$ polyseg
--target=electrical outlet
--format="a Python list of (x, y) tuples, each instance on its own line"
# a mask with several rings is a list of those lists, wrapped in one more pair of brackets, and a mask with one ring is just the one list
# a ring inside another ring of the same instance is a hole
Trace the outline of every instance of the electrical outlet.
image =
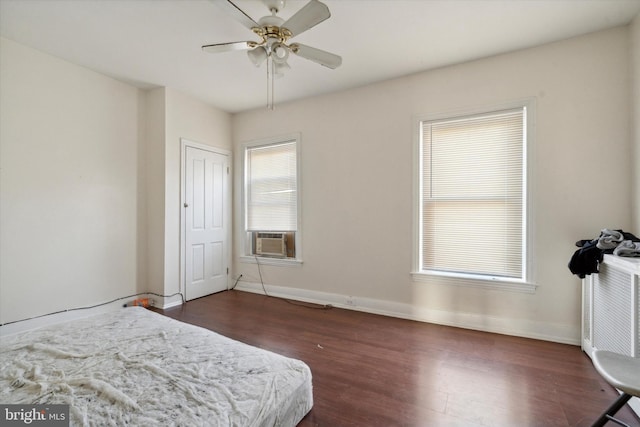
[(346, 299), (346, 305), (353, 306), (357, 305), (356, 304), (355, 298), (351, 296), (348, 296)]

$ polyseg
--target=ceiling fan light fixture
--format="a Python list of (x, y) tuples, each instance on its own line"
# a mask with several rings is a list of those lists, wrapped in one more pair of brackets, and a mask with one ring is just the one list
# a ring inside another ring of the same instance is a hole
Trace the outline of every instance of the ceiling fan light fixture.
[(266, 59), (268, 55), (266, 50), (263, 46), (259, 46), (251, 50), (247, 51), (247, 54), (250, 60), (256, 67), (260, 67), (260, 66)]
[(319, 49), (297, 43), (289, 44), (290, 39), (308, 30), (329, 18), (331, 14), (327, 6), (319, 0), (308, 0), (307, 4), (296, 12), (286, 21), (276, 14), (285, 7), (286, 0), (262, 0), (271, 12), (271, 16), (264, 16), (256, 21), (235, 4), (235, 0), (212, 0), (261, 40), (252, 41), (209, 44), (201, 47), (206, 52), (215, 53), (247, 49), (247, 54), (251, 62), (258, 68), (266, 61), (267, 77), (267, 107), (273, 110), (274, 90), (274, 79), (283, 76), (286, 70), (291, 68), (287, 62), (291, 53), (332, 69), (336, 68), (341, 65), (343, 59), (339, 56)]
[(285, 45), (281, 43), (274, 43), (271, 48), (271, 55), (274, 62), (280, 64), (286, 63), (289, 56), (289, 48)]
[(291, 68), (287, 62), (286, 61), (281, 63), (273, 61), (273, 73), (274, 77), (279, 78), (284, 76), (285, 71), (290, 69)]

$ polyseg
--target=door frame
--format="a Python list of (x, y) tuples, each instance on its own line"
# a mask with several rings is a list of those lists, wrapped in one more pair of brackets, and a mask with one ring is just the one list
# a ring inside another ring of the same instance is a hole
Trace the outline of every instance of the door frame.
[[(232, 205), (232, 175), (231, 171), (232, 159), (232, 151), (200, 143), (184, 138), (180, 138), (181, 147), (180, 172), (180, 262), (180, 289), (186, 301), (186, 255), (186, 222), (184, 205), (186, 201), (186, 152), (187, 148), (194, 148), (220, 155), (227, 156), (228, 175), (226, 193), (227, 191), (227, 205), (225, 210), (225, 214), (228, 220), (226, 236), (227, 242), (227, 264), (232, 263), (232, 233), (233, 225), (231, 204)], [(228, 270), (226, 282), (227, 291), (229, 289), (231, 268), (227, 265)]]

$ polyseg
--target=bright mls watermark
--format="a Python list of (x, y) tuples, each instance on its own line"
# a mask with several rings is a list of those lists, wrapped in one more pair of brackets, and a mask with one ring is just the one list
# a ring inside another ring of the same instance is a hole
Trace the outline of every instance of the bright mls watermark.
[(69, 427), (69, 405), (58, 404), (46, 405), (31, 405), (9, 404), (0, 404), (0, 425), (5, 426), (34, 426)]

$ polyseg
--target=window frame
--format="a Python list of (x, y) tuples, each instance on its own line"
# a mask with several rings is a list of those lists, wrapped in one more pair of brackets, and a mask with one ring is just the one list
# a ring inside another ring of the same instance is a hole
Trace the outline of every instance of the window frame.
[[(413, 174), (414, 188), (413, 201), (414, 205), (413, 214), (413, 259), (411, 275), (414, 281), (420, 282), (459, 285), (475, 287), (531, 293), (535, 292), (533, 253), (534, 247), (533, 234), (533, 211), (532, 207), (533, 187), (532, 171), (535, 136), (535, 98), (527, 99), (464, 109), (447, 111), (414, 116), (412, 126), (412, 133), (414, 137), (414, 170)], [(513, 110), (520, 108), (526, 109), (525, 136), (522, 164), (523, 188), (523, 207), (522, 212), (523, 220), (523, 279), (480, 274), (442, 271), (423, 269), (423, 248), (422, 244), (423, 228), (422, 218), (423, 206), (423, 162), (422, 152), (423, 148), (422, 133), (423, 123), (443, 120), (447, 120), (495, 113), (506, 110)]]
[[(302, 211), (301, 196), (302, 192), (301, 155), (301, 137), (300, 133), (295, 133), (249, 141), (241, 143), (241, 177), (242, 181), (241, 190), (241, 203), (240, 201), (242, 223), (241, 230), (242, 234), (240, 252), (241, 254), (239, 258), (241, 262), (250, 263), (257, 263), (259, 258), (260, 265), (269, 265), (292, 266), (302, 264)], [(278, 258), (258, 255), (252, 253), (252, 232), (247, 229), (247, 184), (246, 168), (247, 150), (252, 148), (261, 147), (267, 147), (273, 145), (278, 145), (291, 142), (295, 142), (296, 152), (296, 196), (297, 218), (297, 229), (295, 232), (295, 258)]]

